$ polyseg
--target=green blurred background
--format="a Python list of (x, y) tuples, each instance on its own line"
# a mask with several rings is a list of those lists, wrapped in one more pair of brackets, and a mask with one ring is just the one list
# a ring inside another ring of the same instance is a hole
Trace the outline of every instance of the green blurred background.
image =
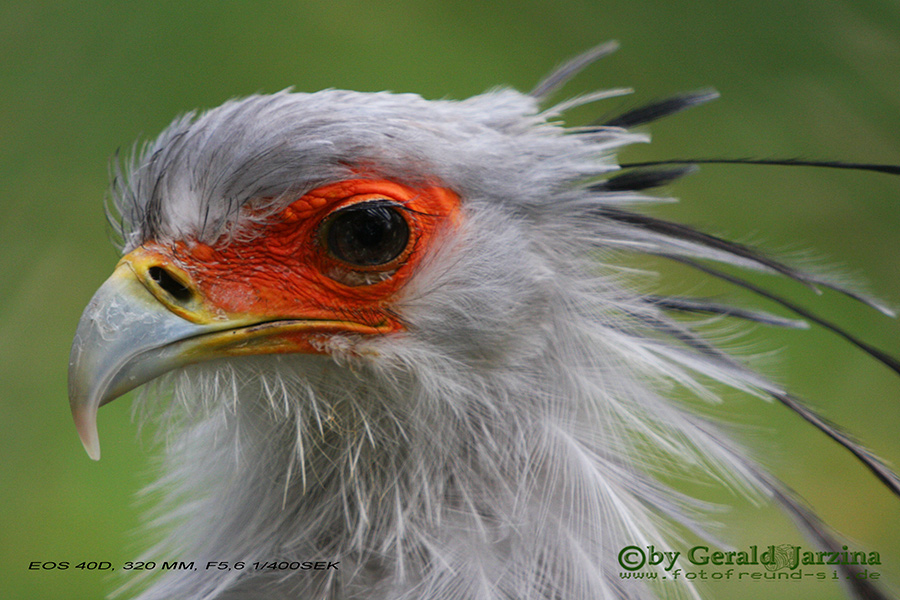
[[(93, 571), (28, 571), (30, 561), (132, 561), (144, 546), (136, 493), (151, 480), (153, 446), (131, 421), (128, 400), (105, 407), (99, 418), (105, 458), (96, 464), (83, 453), (71, 423), (66, 398), (66, 368), (70, 341), (82, 309), (116, 262), (102, 213), (109, 159), (115, 150), (159, 132), (176, 114), (197, 107), (212, 107), (233, 96), (289, 87), (308, 92), (327, 87), (418, 92), (429, 98), (463, 98), (502, 83), (526, 90), (558, 62), (599, 42), (617, 38), (624, 48), (580, 76), (566, 91), (573, 93), (614, 86), (634, 86), (637, 95), (577, 112), (581, 122), (675, 92), (715, 86), (724, 98), (653, 126), (654, 145), (626, 150), (626, 160), (689, 156), (838, 158), (900, 164), (900, 5), (894, 0), (758, 0), (753, 2), (614, 0), (446, 2), (420, 0), (303, 2), (39, 1), (7, 0), (0, 5), (0, 447), (0, 599), (97, 599), (115, 589), (115, 579)], [(795, 169), (711, 166), (673, 187), (682, 202), (660, 212), (744, 241), (755, 241), (790, 255), (820, 257), (867, 282), (881, 296), (900, 304), (900, 179), (882, 175)], [(881, 552), (885, 572), (900, 584), (900, 503), (841, 450), (781, 408), (752, 399), (737, 399), (715, 410), (721, 417), (751, 426), (746, 438), (770, 466), (855, 544)], [(751, 352), (779, 351), (763, 360), (777, 376), (896, 465), (900, 463), (900, 380), (826, 331), (780, 332), (758, 329), (731, 344)], [(779, 288), (890, 352), (900, 352), (900, 325), (830, 293), (818, 298), (796, 285)], [(773, 511), (745, 506), (717, 518), (736, 545), (803, 543)], [(710, 585), (723, 598), (840, 598), (840, 591), (829, 583)], [(709, 493), (711, 498), (732, 504), (731, 496)]]

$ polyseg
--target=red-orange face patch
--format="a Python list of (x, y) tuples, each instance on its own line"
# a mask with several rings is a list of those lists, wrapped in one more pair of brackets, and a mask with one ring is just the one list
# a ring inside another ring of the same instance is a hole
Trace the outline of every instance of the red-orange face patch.
[[(252, 234), (219, 246), (181, 240), (168, 248), (150, 241), (144, 248), (182, 271), (208, 311), (233, 317), (248, 316), (270, 319), (304, 319), (348, 322), (388, 331), (402, 328), (387, 309), (390, 300), (410, 277), (441, 231), (457, 225), (461, 217), (459, 197), (442, 187), (411, 187), (385, 180), (354, 179), (324, 186), (308, 193), (263, 223)], [(389, 211), (394, 222), (400, 219), (405, 243), (397, 242), (399, 253), (384, 264), (350, 264), (329, 249), (328, 227), (337, 214), (357, 206), (378, 206), (381, 211)]]

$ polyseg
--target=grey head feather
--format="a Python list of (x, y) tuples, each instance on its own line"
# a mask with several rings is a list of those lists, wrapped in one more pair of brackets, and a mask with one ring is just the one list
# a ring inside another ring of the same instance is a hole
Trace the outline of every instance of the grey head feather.
[[(601, 46), (567, 64), (528, 95), (502, 88), (464, 101), (427, 101), (416, 95), (327, 90), (310, 94), (287, 91), (230, 101), (218, 108), (182, 117), (116, 171), (111, 212), (127, 251), (146, 241), (188, 238), (223, 245), (316, 186), (359, 176), (444, 185), (461, 196), (465, 218), (460, 230), (433, 247), (391, 308), (406, 324), (405, 332), (375, 338), (344, 335), (321, 340), (324, 356), (287, 355), (223, 360), (184, 368), (146, 392), (141, 411), (158, 416), (167, 451), (158, 490), (169, 498), (157, 511), (162, 541), (147, 553), (198, 561), (340, 560), (341, 569), (323, 573), (252, 571), (170, 573), (134, 584), (142, 599), (328, 599), (553, 600), (698, 597), (691, 585), (659, 587), (620, 579), (616, 556), (625, 545), (676, 544), (678, 527), (701, 533), (711, 507), (670, 490), (655, 475), (717, 482), (752, 498), (780, 503), (819, 546), (835, 547), (834, 536), (789, 490), (770, 476), (720, 427), (670, 399), (682, 390), (719, 402), (724, 387), (779, 400), (843, 444), (887, 482), (897, 480), (869, 451), (669, 312), (713, 314), (797, 328), (798, 321), (714, 302), (640, 292), (640, 276), (622, 264), (623, 256), (647, 254), (766, 270), (810, 284), (823, 282), (742, 246), (625, 210), (655, 201), (640, 191), (690, 171), (624, 179), (603, 180), (616, 172), (615, 151), (626, 144), (649, 141), (646, 135), (611, 126), (567, 129), (537, 102), (610, 47)], [(880, 598), (880, 592), (859, 586), (856, 597)]]
[(332, 89), (312, 94), (284, 92), (232, 101), (208, 112), (183, 116), (146, 147), (115, 181), (113, 211), (127, 249), (149, 238), (194, 235), (213, 242), (234, 224), (239, 209), (259, 199), (284, 198), (287, 202), (314, 187), (348, 177), (361, 169), (371, 169), (371, 174), (413, 183), (428, 180), (440, 182), (470, 197), (503, 199), (540, 197), (557, 184), (586, 176), (595, 176), (615, 167), (598, 163), (596, 156), (628, 141), (628, 136), (603, 135), (576, 144), (562, 139), (564, 131), (541, 121), (535, 100), (511, 90), (499, 90), (461, 102), (424, 100), (412, 94), (365, 94)]

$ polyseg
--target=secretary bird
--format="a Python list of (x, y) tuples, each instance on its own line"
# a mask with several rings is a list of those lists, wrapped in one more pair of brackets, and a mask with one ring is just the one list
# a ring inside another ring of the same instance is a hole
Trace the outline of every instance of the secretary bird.
[[(847, 449), (896, 494), (900, 481), (882, 462), (802, 401), (715, 345), (696, 328), (697, 316), (789, 327), (823, 325), (899, 373), (898, 361), (795, 303), (736, 274), (747, 268), (838, 291), (892, 316), (879, 302), (831, 280), (778, 262), (763, 252), (645, 213), (655, 198), (644, 193), (691, 172), (697, 160), (618, 165), (616, 150), (648, 138), (632, 128), (716, 97), (711, 91), (679, 95), (586, 127), (566, 127), (559, 121), (566, 110), (626, 93), (616, 88), (541, 107), (574, 73), (614, 48), (606, 43), (564, 64), (527, 95), (504, 88), (462, 101), (427, 101), (416, 95), (338, 91), (257, 95), (181, 117), (123, 165), (115, 161), (110, 213), (124, 256), (85, 309), (74, 339), (69, 368), (69, 396), (77, 430), (91, 459), (100, 458), (96, 421), (98, 407), (153, 379), (137, 405), (143, 415), (158, 420), (164, 448), (162, 543), (147, 554), (196, 561), (197, 570), (173, 571), (136, 583), (140, 600), (435, 599), (579, 600), (698, 596), (688, 581), (662, 585), (620, 578), (619, 554), (626, 546), (669, 548), (679, 527), (702, 535), (707, 506), (670, 489), (659, 475), (711, 481), (781, 506), (818, 550), (839, 550), (842, 543), (791, 490), (759, 466), (721, 427), (675, 398), (685, 392), (713, 401), (727, 388), (776, 400)], [(653, 293), (629, 260), (649, 254), (766, 297), (801, 318), (790, 318), (708, 299)], [(888, 598), (849, 565), (839, 566), (846, 589), (854, 598)], [(776, 162), (897, 172), (897, 167), (783, 160)]]

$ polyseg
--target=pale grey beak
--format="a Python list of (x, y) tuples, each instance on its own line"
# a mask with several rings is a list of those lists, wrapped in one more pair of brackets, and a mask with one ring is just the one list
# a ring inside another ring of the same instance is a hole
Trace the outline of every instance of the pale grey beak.
[(76, 331), (69, 362), (68, 387), (70, 406), (79, 436), (89, 456), (96, 461), (100, 458), (100, 451), (96, 421), (98, 408), (146, 382), (168, 371), (193, 361), (182, 345), (174, 343), (222, 328), (224, 324), (214, 325), (200, 325), (187, 321), (170, 311), (154, 297), (140, 281), (127, 262), (123, 262), (97, 291), (84, 311)]
[[(94, 295), (79, 322), (70, 356), (68, 389), (71, 409), (77, 430), (88, 455), (96, 461), (100, 455), (96, 418), (99, 407), (135, 388), (173, 369), (215, 358), (274, 353), (313, 353), (317, 351), (309, 342), (309, 335), (319, 332), (348, 331), (359, 333), (381, 333), (380, 327), (341, 320), (286, 318), (282, 315), (227, 313), (205, 303), (189, 276), (166, 263), (154, 252), (139, 248), (123, 258), (111, 276)], [(179, 275), (182, 286), (192, 291), (189, 298), (174, 298), (153, 276), (154, 267), (162, 267)]]

